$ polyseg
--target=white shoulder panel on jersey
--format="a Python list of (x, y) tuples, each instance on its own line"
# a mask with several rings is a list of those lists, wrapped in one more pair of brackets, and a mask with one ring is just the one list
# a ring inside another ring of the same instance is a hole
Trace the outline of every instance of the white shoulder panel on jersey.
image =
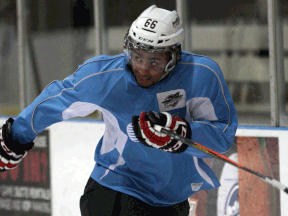
[(189, 121), (191, 121), (195, 119), (199, 120), (216, 121), (218, 120), (217, 116), (216, 116), (214, 108), (210, 99), (206, 97), (195, 97), (197, 98), (192, 98), (186, 102), (187, 112), (186, 120)]

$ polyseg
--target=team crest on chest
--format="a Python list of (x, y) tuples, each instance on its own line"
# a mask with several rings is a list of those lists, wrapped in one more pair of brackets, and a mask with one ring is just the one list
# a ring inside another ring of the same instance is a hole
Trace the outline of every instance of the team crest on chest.
[(157, 94), (157, 98), (160, 112), (169, 111), (171, 110), (185, 107), (186, 103), (186, 94), (184, 90), (185, 89), (176, 89), (178, 90), (173, 90), (165, 92), (159, 93)]

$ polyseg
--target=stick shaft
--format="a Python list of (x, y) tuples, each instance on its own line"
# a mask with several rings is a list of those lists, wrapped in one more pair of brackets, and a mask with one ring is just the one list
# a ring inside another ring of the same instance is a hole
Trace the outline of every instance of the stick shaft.
[(252, 170), (246, 167), (244, 167), (240, 164), (236, 162), (231, 160), (225, 156), (218, 153), (210, 149), (192, 141), (193, 140), (188, 139), (162, 127), (161, 128), (161, 132), (166, 134), (172, 138), (180, 141), (187, 145), (191, 146), (213, 157), (230, 164), (236, 167), (255, 175), (259, 177), (264, 181), (283, 191), (288, 194), (288, 188), (284, 185), (282, 184), (278, 181), (262, 174)]

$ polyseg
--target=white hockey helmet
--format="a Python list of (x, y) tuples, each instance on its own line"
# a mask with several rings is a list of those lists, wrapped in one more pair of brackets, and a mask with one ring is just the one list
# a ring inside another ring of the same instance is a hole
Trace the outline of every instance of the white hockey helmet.
[(181, 56), (181, 44), (184, 39), (184, 30), (182, 27), (182, 23), (177, 12), (175, 11), (170, 11), (163, 9), (159, 8), (154, 4), (147, 9), (143, 12), (140, 15), (132, 24), (130, 28), (124, 38), (124, 50), (128, 57), (128, 64), (131, 58), (131, 50), (134, 49), (157, 53), (162, 53), (167, 52), (171, 57), (165, 68), (166, 76), (175, 66), (177, 61)]

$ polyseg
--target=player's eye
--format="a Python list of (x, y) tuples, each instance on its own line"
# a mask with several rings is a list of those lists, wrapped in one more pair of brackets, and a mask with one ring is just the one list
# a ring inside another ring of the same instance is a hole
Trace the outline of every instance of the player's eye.
[(159, 64), (155, 61), (152, 61), (151, 60), (150, 65), (154, 66), (157, 66)]
[(133, 59), (138, 62), (141, 62), (141, 58), (140, 57), (136, 55), (137, 56), (133, 56)]
[(140, 62), (141, 60), (142, 59), (138, 56), (135, 57), (136, 61)]

